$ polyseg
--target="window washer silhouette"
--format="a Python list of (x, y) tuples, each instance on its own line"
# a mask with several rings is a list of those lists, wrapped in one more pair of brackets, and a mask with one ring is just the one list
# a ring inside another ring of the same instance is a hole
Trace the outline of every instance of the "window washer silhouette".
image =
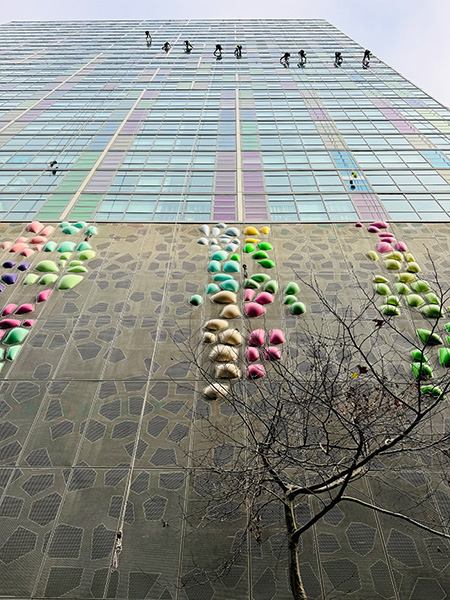
[(291, 53), (287, 52), (280, 58), (280, 62), (283, 66), (288, 67), (289, 65), (290, 54)]
[(370, 60), (372, 55), (370, 51), (370, 50), (365, 49), (362, 64), (363, 68), (369, 68), (370, 64)]

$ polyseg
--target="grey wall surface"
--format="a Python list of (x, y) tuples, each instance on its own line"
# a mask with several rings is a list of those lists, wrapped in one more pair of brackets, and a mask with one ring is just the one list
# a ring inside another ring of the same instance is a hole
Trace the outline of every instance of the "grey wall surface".
[[(70, 291), (53, 290), (47, 302), (36, 305), (35, 322), (16, 359), (2, 367), (0, 387), (0, 596), (11, 598), (134, 598), (196, 600), (289, 599), (280, 512), (267, 512), (262, 521), (262, 544), (250, 537), (249, 549), (223, 577), (210, 582), (200, 574), (223, 560), (244, 523), (243, 516), (202, 529), (182, 518), (202, 500), (197, 487), (185, 477), (186, 446), (196, 444), (196, 421), (203, 410), (219, 415), (227, 414), (227, 402), (207, 402), (200, 392), (203, 385), (175, 342), (191, 331), (194, 344), (206, 319), (217, 315), (220, 309), (206, 298), (202, 306), (194, 309), (188, 301), (192, 293), (204, 294), (207, 281), (208, 248), (197, 244), (200, 226), (180, 224), (99, 224), (97, 236), (89, 240), (97, 256), (86, 263), (88, 270), (82, 282)], [(354, 506), (340, 506), (304, 536), (300, 560), (309, 598), (381, 598), (442, 600), (450, 588), (450, 544), (401, 522)], [(351, 225), (276, 224), (266, 238), (273, 244), (274, 274), (281, 288), (297, 274), (308, 278), (312, 272), (329, 296), (337, 296), (343, 307), (358, 306), (363, 295), (356, 282), (371, 293), (373, 274), (386, 274), (381, 260), (372, 263), (365, 254), (375, 246), (375, 236)], [(389, 230), (406, 243), (420, 265), (424, 279), (431, 278), (429, 249), (444, 283), (450, 282), (448, 261), (450, 224), (391, 225)], [(429, 493), (430, 473), (420, 460), (399, 476), (378, 484), (364, 480), (355, 485), (355, 493), (369, 494), (397, 509)], [(322, 307), (303, 285), (298, 296), (307, 306), (307, 314), (294, 318), (281, 301), (281, 291), (263, 318), (251, 320), (250, 327), (281, 328), (289, 337), (283, 353), (290, 350), (289, 336), (320, 316)], [(436, 522), (449, 517), (450, 490), (443, 486), (415, 512), (417, 519), (432, 515)], [(2, 304), (33, 302), (42, 285), (22, 286), (24, 274), (1, 294)], [(124, 501), (123, 547), (117, 570), (110, 571), (111, 555)], [(402, 306), (401, 320), (407, 333), (426, 323), (422, 316)], [(2, 225), (0, 242), (28, 234), (22, 225)], [(32, 268), (42, 259), (57, 260), (57, 253), (40, 252), (31, 255)], [(250, 323), (237, 318), (232, 325), (245, 331)], [(68, 239), (58, 228), (52, 238), (59, 242)], [(255, 272), (250, 256), (240, 258)], [(3, 249), (2, 263), (14, 255)]]

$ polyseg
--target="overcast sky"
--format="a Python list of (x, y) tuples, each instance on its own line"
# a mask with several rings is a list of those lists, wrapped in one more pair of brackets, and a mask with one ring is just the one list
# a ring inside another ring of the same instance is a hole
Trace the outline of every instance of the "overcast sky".
[(1, 4), (1, 18), (3, 22), (14, 20), (154, 19), (287, 18), (325, 18), (398, 71), (408, 79), (445, 105), (450, 107), (450, 81), (448, 63), (450, 52), (450, 37), (448, 31), (450, 20), (450, 0), (365, 0), (287, 0), (281, 1), (255, 0), (78, 0), (70, 2), (66, 0), (24, 0), (7, 3), (3, 0)]

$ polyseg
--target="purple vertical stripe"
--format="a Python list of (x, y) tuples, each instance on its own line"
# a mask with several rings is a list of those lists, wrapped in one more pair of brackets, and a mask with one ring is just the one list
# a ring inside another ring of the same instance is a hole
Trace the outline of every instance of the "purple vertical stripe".
[(138, 121), (127, 121), (124, 126), (120, 132), (120, 134), (134, 134), (138, 133), (138, 132), (141, 127), (142, 123)]
[(390, 107), (391, 105), (390, 101), (380, 98), (372, 98), (371, 100), (373, 104), (379, 108), (383, 108)]
[(130, 115), (128, 120), (136, 121), (137, 120), (144, 120), (148, 117), (149, 110), (143, 109), (135, 109)]
[(236, 220), (236, 196), (232, 195), (213, 195), (213, 220)]
[(243, 169), (244, 214), (246, 220), (263, 221), (268, 219), (267, 197), (265, 194), (265, 183), (261, 153), (257, 151), (245, 151), (242, 153)]
[(401, 114), (398, 110), (390, 108), (383, 108), (379, 111), (396, 127), (399, 132), (404, 133), (419, 133), (417, 129), (411, 124), (404, 120)]
[[(103, 192), (107, 191), (116, 174), (117, 169), (121, 164), (126, 155), (126, 152), (121, 152), (113, 151), (107, 153), (105, 157), (102, 161), (90, 180), (85, 189), (86, 192)], [(102, 170), (107, 169), (109, 170)]]
[(351, 199), (362, 220), (371, 220), (380, 219), (385, 220), (389, 218), (378, 198), (373, 194), (355, 194), (351, 195)]
[(144, 93), (143, 98), (155, 98), (159, 95), (159, 91), (157, 90), (148, 90)]
[(264, 179), (262, 171), (254, 172), (256, 171), (248, 172), (244, 171), (243, 176), (243, 189), (244, 193), (264, 193)]
[(106, 153), (105, 158), (101, 162), (98, 168), (100, 169), (105, 168), (110, 169), (112, 168), (117, 169), (121, 164), (126, 155), (126, 152), (112, 151)]
[(426, 104), (421, 100), (417, 98), (408, 98), (410, 99), (405, 99), (405, 100), (411, 107), (418, 108), (426, 108)]
[(244, 198), (245, 220), (262, 221), (268, 220), (269, 216), (268, 217), (267, 203), (266, 196), (262, 195), (245, 195)]
[(258, 151), (242, 151), (243, 170), (262, 170), (261, 156)]
[(390, 120), (395, 119), (401, 119), (402, 117), (401, 115), (396, 109), (392, 108), (382, 108), (380, 112), (388, 119)]
[(308, 109), (308, 111), (312, 119), (315, 120), (322, 121), (327, 120), (331, 120), (329, 115), (326, 110), (322, 109)]
[(59, 89), (62, 90), (67, 90), (72, 89), (77, 86), (75, 82), (68, 82), (63, 84), (62, 84)]
[(50, 98), (46, 99), (44, 99), (39, 102), (34, 108), (35, 109), (43, 109), (47, 108), (51, 106), (55, 103), (55, 100)]
[(37, 110), (31, 109), (33, 110), (30, 110), (25, 114), (20, 117), (19, 117), (18, 121), (32, 121), (42, 114), (45, 110)]
[(408, 121), (401, 120), (397, 120), (399, 121), (392, 121), (393, 125), (402, 133), (413, 133), (418, 134), (419, 132), (412, 124), (407, 122)]
[(215, 180), (214, 185), (214, 193), (223, 194), (236, 194), (236, 173), (232, 172), (216, 172)]
[(234, 152), (220, 151), (222, 152), (217, 152), (216, 157), (216, 170), (231, 170), (236, 169), (236, 156)]

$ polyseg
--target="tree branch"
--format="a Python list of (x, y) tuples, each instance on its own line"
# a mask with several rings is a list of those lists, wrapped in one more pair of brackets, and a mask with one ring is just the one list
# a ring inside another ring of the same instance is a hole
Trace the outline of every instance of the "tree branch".
[(348, 501), (353, 502), (381, 513), (401, 519), (422, 529), (431, 533), (450, 540), (450, 535), (433, 529), (403, 514), (388, 510), (377, 506), (359, 499), (352, 497), (343, 495), (341, 498), (341, 501)]

